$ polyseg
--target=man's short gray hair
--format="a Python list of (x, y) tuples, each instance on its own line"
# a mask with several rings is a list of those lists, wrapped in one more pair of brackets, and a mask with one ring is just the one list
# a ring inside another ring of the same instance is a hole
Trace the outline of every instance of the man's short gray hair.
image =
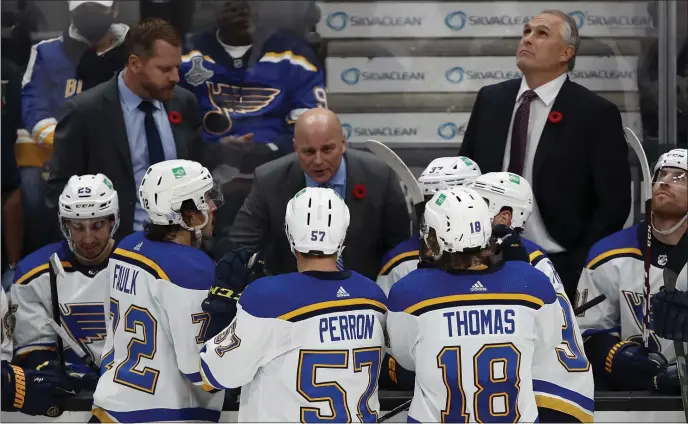
[(574, 53), (568, 63), (568, 70), (570, 71), (574, 69), (575, 65), (575, 59), (580, 46), (580, 38), (576, 22), (572, 17), (560, 10), (554, 9), (549, 9), (541, 12), (541, 14), (549, 14), (557, 16), (563, 20), (562, 31), (562, 36), (565, 44), (570, 45), (574, 47)]

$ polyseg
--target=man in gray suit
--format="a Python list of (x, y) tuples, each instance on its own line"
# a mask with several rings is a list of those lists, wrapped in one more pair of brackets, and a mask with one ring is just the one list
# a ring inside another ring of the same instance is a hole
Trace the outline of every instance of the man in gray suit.
[(370, 153), (347, 149), (340, 122), (333, 112), (321, 108), (308, 110), (297, 119), (294, 136), (294, 153), (260, 166), (255, 171), (253, 187), (236, 217), (230, 232), (230, 240), (239, 245), (264, 251), (266, 268), (272, 273), (278, 274), (297, 271), (296, 264), (284, 232), (284, 220), (287, 202), (299, 191), (305, 187), (330, 187), (344, 199), (350, 211), (351, 221), (347, 235), (342, 260), (338, 265), (374, 279), (379, 271), (382, 256), (386, 251), (409, 237), (409, 216), (405, 200), (398, 179), (390, 167)]
[(119, 194), (121, 221), (116, 237), (120, 238), (142, 228), (147, 215), (138, 201), (138, 187), (148, 167), (157, 162), (174, 159), (195, 159), (201, 147), (200, 131), (201, 117), (196, 98), (188, 91), (175, 85), (179, 79), (177, 68), (181, 60), (181, 40), (175, 29), (169, 24), (157, 18), (142, 22), (128, 32), (125, 42), (128, 60), (126, 68), (111, 79), (68, 100), (55, 132), (50, 175), (46, 191), (48, 205), (54, 208), (65, 185), (72, 175), (103, 173), (111, 179)]

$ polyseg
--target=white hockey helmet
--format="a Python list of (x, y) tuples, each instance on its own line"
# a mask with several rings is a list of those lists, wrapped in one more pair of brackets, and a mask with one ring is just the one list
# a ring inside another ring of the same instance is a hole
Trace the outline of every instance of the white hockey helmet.
[(120, 222), (120, 216), (118, 200), (118, 195), (111, 182), (104, 174), (91, 175), (87, 174), (80, 176), (74, 175), (69, 179), (58, 200), (59, 208), (58, 214), (60, 221), (60, 228), (65, 238), (71, 243), (69, 232), (65, 224), (65, 220), (76, 220), (113, 217), (114, 223), (111, 229), (111, 238), (118, 229)]
[[(150, 221), (154, 224), (167, 226), (176, 224), (187, 230), (196, 232), (197, 238), (200, 242), (200, 231), (208, 222), (209, 200), (205, 196), (215, 188), (213, 179), (208, 169), (196, 162), (187, 160), (168, 160), (151, 165), (146, 172), (140, 185), (139, 194), (141, 204), (148, 214)], [(181, 212), (182, 203), (187, 200), (191, 200), (204, 217), (204, 223), (192, 228), (185, 223)]]
[(418, 181), (421, 188), (425, 196), (431, 196), (435, 193), (441, 190), (456, 186), (463, 186), (469, 184), (476, 178), (481, 175), (481, 171), (477, 163), (466, 157), (462, 156), (456, 157), (443, 157), (434, 159), (426, 168), (422, 173)]
[(493, 172), (484, 174), (477, 178), (470, 186), (474, 190), (487, 201), (492, 218), (501, 212), (503, 208), (507, 207), (512, 210), (512, 228), (524, 227), (533, 210), (533, 193), (530, 185), (526, 179), (518, 175), (507, 172)]
[(688, 172), (688, 149), (674, 149), (661, 155), (654, 167), (653, 175), (656, 177), (657, 173), (661, 168), (668, 167), (678, 168)]
[(297, 251), (301, 253), (320, 253), (324, 255), (341, 254), (344, 248), (344, 242), (350, 221), (349, 209), (344, 200), (333, 190), (328, 188), (308, 187), (298, 192), (288, 203), (285, 216), (285, 230), (292, 252)]
[(421, 228), (422, 235), (427, 246), (430, 229), (434, 229), (440, 250), (439, 254), (445, 253), (466, 252), (476, 251), (489, 247), (492, 230), (492, 217), (486, 203), (478, 193), (468, 187), (454, 187), (447, 189), (441, 190), (433, 195), (432, 199), (426, 203)]

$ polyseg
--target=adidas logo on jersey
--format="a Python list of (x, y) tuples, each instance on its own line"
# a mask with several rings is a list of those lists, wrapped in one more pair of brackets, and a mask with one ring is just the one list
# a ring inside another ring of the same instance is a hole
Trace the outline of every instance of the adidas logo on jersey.
[(470, 290), (470, 291), (474, 292), (477, 291), (487, 291), (487, 287), (486, 289), (483, 284), (479, 281), (475, 282), (477, 283), (474, 283)]
[(141, 249), (143, 242), (141, 242), (137, 244), (134, 248), (135, 251), (139, 251)]
[(345, 297), (349, 297), (350, 295), (341, 285), (337, 292), (337, 296), (338, 298)]

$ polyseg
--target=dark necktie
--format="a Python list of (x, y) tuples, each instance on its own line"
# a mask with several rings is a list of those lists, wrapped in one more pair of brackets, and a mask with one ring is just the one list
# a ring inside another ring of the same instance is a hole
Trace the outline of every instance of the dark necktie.
[(523, 176), (523, 171), (527, 147), (528, 137), (528, 129), (530, 109), (530, 103), (538, 96), (533, 90), (526, 90), (521, 97), (522, 100), (516, 112), (512, 129), (511, 146), (510, 158), (508, 170), (509, 172)]
[(149, 160), (149, 166), (165, 160), (163, 145), (153, 116), (154, 106), (150, 101), (143, 100), (137, 107), (145, 113), (145, 120), (144, 124), (148, 150)]
[[(337, 260), (337, 267), (340, 271), (344, 270), (343, 257), (344, 256), (340, 256)], [(324, 188), (328, 188), (336, 191), (334, 187), (334, 185), (328, 183), (324, 183), (319, 185), (319, 187)]]

